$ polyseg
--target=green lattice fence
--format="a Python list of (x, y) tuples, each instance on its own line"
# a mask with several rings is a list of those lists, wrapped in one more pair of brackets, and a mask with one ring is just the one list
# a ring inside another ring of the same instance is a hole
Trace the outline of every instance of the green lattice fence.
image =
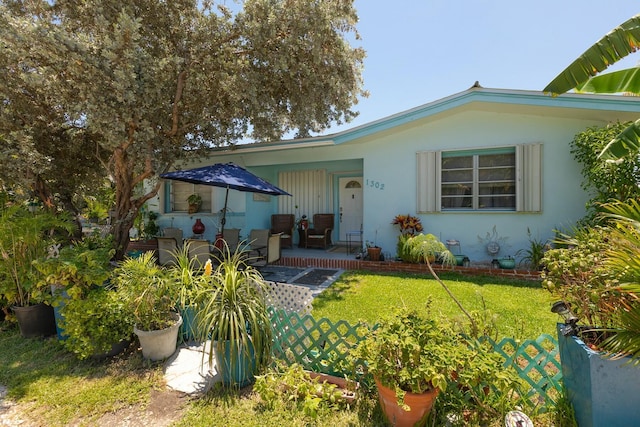
[(282, 310), (271, 310), (271, 317), (274, 328), (275, 345), (274, 346), (275, 356), (286, 361), (290, 364), (297, 363), (310, 370), (331, 374), (342, 374), (345, 369), (346, 357), (350, 348), (356, 345), (364, 336), (358, 333), (358, 326), (353, 326), (344, 321), (333, 322), (326, 318), (316, 320), (310, 315), (301, 316), (297, 313), (288, 314)]
[[(346, 360), (349, 349), (357, 345), (365, 336), (357, 331), (361, 325), (351, 325), (345, 321), (333, 322), (326, 318), (316, 320), (310, 315), (288, 314), (284, 311), (272, 309), (270, 313), (274, 332), (274, 355), (290, 364), (297, 363), (310, 370), (337, 375), (347, 372)], [(505, 360), (504, 366), (513, 368), (531, 386), (528, 397), (539, 407), (554, 406), (562, 387), (560, 382), (562, 377), (557, 341), (549, 335), (543, 334), (535, 340), (526, 340), (519, 342), (511, 338), (505, 338), (497, 343), (491, 339), (486, 339)]]
[(547, 334), (542, 334), (535, 340), (526, 340), (520, 343), (512, 338), (504, 338), (497, 343), (490, 339), (486, 339), (492, 344), (495, 351), (505, 359), (504, 366), (511, 367), (517, 371), (520, 377), (524, 379), (531, 387), (528, 397), (538, 404), (545, 405), (549, 404), (556, 405), (558, 393), (562, 390), (561, 380), (562, 376), (558, 344), (553, 337)]

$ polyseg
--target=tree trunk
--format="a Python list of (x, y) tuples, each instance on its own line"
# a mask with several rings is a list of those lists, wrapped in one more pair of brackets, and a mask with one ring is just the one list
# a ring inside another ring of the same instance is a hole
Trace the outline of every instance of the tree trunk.
[(122, 260), (126, 253), (129, 242), (129, 232), (138, 213), (138, 209), (133, 202), (133, 185), (134, 179), (132, 169), (128, 163), (128, 156), (126, 152), (126, 148), (120, 147), (114, 151), (113, 160), (116, 190), (115, 199), (115, 217), (112, 226), (112, 230), (116, 249), (115, 260)]
[(114, 219), (111, 228), (114, 238), (114, 243), (116, 248), (115, 259), (118, 260), (122, 260), (126, 253), (129, 242), (129, 231), (132, 227), (138, 211), (133, 209), (130, 203), (125, 203), (129, 199), (120, 197), (118, 191), (116, 194), (116, 210)]
[(144, 170), (140, 175), (134, 175), (135, 166), (132, 161), (127, 152), (127, 148), (132, 145), (126, 143), (115, 150), (112, 158), (113, 172), (116, 190), (115, 199), (115, 216), (111, 228), (114, 238), (114, 242), (116, 249), (115, 260), (122, 260), (126, 253), (129, 242), (129, 231), (132, 227), (141, 207), (150, 199), (156, 195), (161, 184), (159, 182), (149, 191), (138, 198), (134, 198), (134, 190), (137, 185), (144, 185), (144, 179), (151, 177), (153, 173), (151, 166), (151, 162), (147, 159)]

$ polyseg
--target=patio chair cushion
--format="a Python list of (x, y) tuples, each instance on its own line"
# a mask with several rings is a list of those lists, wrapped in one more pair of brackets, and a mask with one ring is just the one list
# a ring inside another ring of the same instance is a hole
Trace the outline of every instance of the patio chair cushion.
[(306, 230), (306, 247), (319, 247), (326, 248), (332, 245), (331, 235), (334, 227), (334, 214), (313, 214), (313, 227)]

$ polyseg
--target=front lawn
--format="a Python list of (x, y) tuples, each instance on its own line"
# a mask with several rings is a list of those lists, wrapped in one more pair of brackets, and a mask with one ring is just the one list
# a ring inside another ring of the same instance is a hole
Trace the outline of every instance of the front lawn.
[[(191, 400), (167, 389), (163, 384), (162, 364), (144, 361), (135, 345), (123, 354), (111, 360), (92, 360), (80, 361), (64, 350), (56, 339), (25, 339), (20, 337), (16, 327), (5, 322), (0, 327), (0, 385), (8, 387), (8, 398), (19, 403), (2, 416), (25, 421), (23, 425), (117, 425), (121, 424), (195, 426), (215, 425), (246, 426), (312, 425), (317, 426), (358, 426), (381, 425), (382, 416), (374, 394), (364, 395), (351, 410), (320, 409), (314, 416), (307, 414), (300, 405), (281, 403), (268, 407), (250, 386), (238, 392), (228, 392), (216, 388), (203, 398)], [(433, 311), (448, 317), (458, 317), (462, 314), (437, 282), (426, 276), (379, 274), (355, 271), (346, 273), (314, 301), (314, 318), (328, 317), (332, 320), (344, 319), (353, 324), (362, 319), (373, 323), (400, 303), (421, 309), (431, 295)], [(507, 280), (500, 278), (468, 277), (444, 273), (443, 278), (468, 311), (482, 311), (483, 304), (496, 315), (501, 336), (533, 338), (544, 332), (553, 334), (556, 316), (549, 311), (550, 299), (537, 283)], [(554, 413), (534, 417), (535, 425), (546, 426), (554, 425)], [(503, 424), (499, 416), (488, 424), (496, 427)]]
[[(405, 274), (386, 274), (358, 271), (347, 271), (329, 288), (319, 295), (313, 302), (313, 316), (317, 319), (325, 317), (333, 321), (343, 319), (354, 325), (361, 319), (372, 324), (396, 306), (405, 305), (422, 310), (430, 297), (432, 301), (431, 308), (434, 314), (439, 314), (451, 318), (458, 318), (463, 314), (438, 282), (430, 276), (421, 276)], [(451, 291), (456, 296), (467, 311), (484, 312), (485, 308), (495, 316), (499, 338), (508, 337), (527, 339), (536, 339), (542, 332), (555, 336), (555, 325), (560, 319), (550, 311), (552, 301), (548, 292), (542, 289), (538, 282), (509, 280), (503, 277), (475, 276), (471, 277), (453, 273), (446, 273), (441, 276)]]

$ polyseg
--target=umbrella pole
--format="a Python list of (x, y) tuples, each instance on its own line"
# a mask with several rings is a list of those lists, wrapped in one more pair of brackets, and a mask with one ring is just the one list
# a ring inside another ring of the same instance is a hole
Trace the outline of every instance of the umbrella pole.
[(223, 234), (226, 222), (226, 214), (228, 199), (229, 189), (228, 185), (226, 188), (225, 201), (223, 209), (223, 213), (221, 221), (221, 227), (220, 234)]
[(229, 188), (227, 185), (226, 190), (224, 208), (222, 209), (221, 228), (218, 233), (215, 237), (214, 246), (221, 250), (224, 248), (224, 230), (226, 222), (226, 213), (228, 198)]

